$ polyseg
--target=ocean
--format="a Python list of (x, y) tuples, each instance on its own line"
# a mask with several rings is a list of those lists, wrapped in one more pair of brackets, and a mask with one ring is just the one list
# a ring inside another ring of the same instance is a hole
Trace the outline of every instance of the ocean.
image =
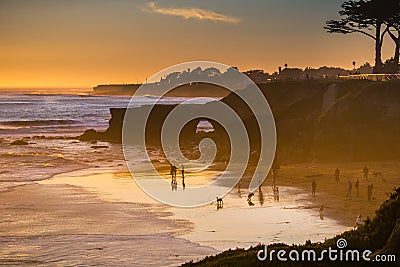
[[(110, 116), (110, 108), (126, 108), (131, 101), (131, 97), (119, 96), (105, 96), (46, 94), (0, 94), (0, 191), (9, 188), (49, 178), (56, 174), (84, 168), (109, 165), (111, 167), (124, 164), (121, 146), (107, 143), (101, 144), (108, 147), (106, 153), (92, 148), (92, 144), (84, 142), (78, 142), (76, 138), (88, 129), (103, 131), (107, 129)], [(136, 107), (153, 103), (156, 99), (150, 95), (143, 97), (135, 97), (129, 107)], [(176, 104), (184, 102), (188, 98), (171, 98), (167, 97), (159, 100), (159, 104)], [(12, 142), (21, 138), (30, 143), (26, 146), (12, 146)], [(199, 98), (192, 103), (200, 104), (210, 101), (210, 99)], [(210, 126), (204, 125), (205, 129)]]
[[(41, 94), (0, 94), (0, 137), (11, 136), (33, 136), (37, 135), (54, 136), (74, 136), (82, 134), (85, 129), (105, 130), (108, 126), (108, 121), (110, 118), (110, 108), (126, 108), (131, 100), (131, 97), (117, 96), (92, 96)], [(135, 107), (153, 103), (154, 97), (149, 96), (147, 97), (135, 97), (130, 107)], [(186, 98), (172, 98), (168, 97), (160, 100), (159, 104), (178, 104), (188, 99)], [(194, 103), (203, 103), (209, 101), (200, 98)]]

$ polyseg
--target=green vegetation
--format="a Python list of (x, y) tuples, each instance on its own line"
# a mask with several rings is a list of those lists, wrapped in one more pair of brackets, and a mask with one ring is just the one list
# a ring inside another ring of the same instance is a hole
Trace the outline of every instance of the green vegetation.
[[(348, 245), (346, 249), (356, 249), (360, 251), (369, 250), (379, 253), (379, 250), (386, 246), (385, 254), (390, 253), (396, 253), (397, 262), (393, 264), (399, 265), (400, 251), (399, 244), (396, 240), (397, 247), (392, 243), (387, 243), (390, 236), (399, 236), (399, 225), (395, 223), (400, 220), (400, 188), (397, 188), (381, 206), (376, 212), (376, 216), (373, 219), (367, 218), (364, 224), (357, 229), (345, 232), (322, 243), (312, 243), (308, 241), (303, 245), (297, 245), (273, 244), (268, 246), (268, 250), (283, 250), (287, 251), (295, 249), (299, 252), (312, 249), (319, 253), (323, 250), (331, 247), (336, 249), (336, 243), (338, 239), (343, 238), (347, 240)], [(307, 266), (362, 266), (369, 265), (365, 262), (356, 263), (352, 262), (285, 262), (278, 262), (276, 258), (271, 262), (260, 262), (257, 258), (257, 252), (265, 247), (262, 244), (247, 250), (241, 249), (229, 250), (215, 256), (207, 257), (199, 262), (195, 263), (191, 262), (185, 264), (182, 266), (240, 266), (244, 267), (249, 266)], [(385, 262), (383, 266), (390, 266), (390, 263)]]

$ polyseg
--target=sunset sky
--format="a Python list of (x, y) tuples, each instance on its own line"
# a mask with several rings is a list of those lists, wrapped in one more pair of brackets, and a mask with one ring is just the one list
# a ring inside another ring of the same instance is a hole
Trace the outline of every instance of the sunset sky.
[[(352, 61), (362, 64), (367, 61), (373, 63), (373, 40), (358, 34), (346, 35), (327, 34), (323, 28), (326, 20), (336, 18), (342, 0), (171, 0), (155, 1), (127, 0), (0, 0), (0, 88), (21, 87), (62, 87), (87, 88), (104, 83), (131, 83), (142, 82), (148, 77), (164, 68), (179, 63), (196, 60), (210, 60), (238, 67), (243, 71), (249, 69), (264, 69), (269, 72), (273, 72), (286, 63), (291, 67), (317, 67), (325, 65), (352, 68)], [(391, 57), (394, 50), (391, 41), (387, 40), (384, 50), (384, 59)]]

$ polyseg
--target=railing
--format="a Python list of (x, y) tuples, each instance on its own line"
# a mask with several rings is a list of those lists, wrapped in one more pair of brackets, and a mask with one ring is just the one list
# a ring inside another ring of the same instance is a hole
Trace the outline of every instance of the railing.
[(381, 81), (400, 80), (400, 74), (356, 74), (358, 75), (340, 76), (339, 75), (339, 79), (347, 79), (362, 80)]

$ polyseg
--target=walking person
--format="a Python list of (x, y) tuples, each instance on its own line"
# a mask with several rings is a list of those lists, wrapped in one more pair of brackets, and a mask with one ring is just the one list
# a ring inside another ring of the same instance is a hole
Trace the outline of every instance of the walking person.
[(316, 187), (317, 185), (315, 179), (313, 179), (312, 184), (312, 195), (315, 196), (316, 194)]
[(366, 164), (363, 169), (364, 178), (367, 182), (368, 178), (369, 168)]
[(261, 186), (260, 185), (258, 190), (259, 192), (258, 198), (261, 206), (265, 205), (264, 204), (264, 197)]
[(279, 197), (280, 199), (279, 192), (279, 187), (276, 187), (276, 201), (279, 202)]
[(353, 186), (351, 181), (349, 179), (348, 184), (348, 196), (351, 200), (352, 194), (352, 186)]
[(176, 181), (177, 168), (174, 164), (172, 167), (172, 175), (175, 181)]
[(335, 177), (336, 183), (339, 183), (340, 181), (340, 170), (337, 168), (335, 171)]
[(184, 190), (185, 188), (185, 175), (184, 177), (185, 173), (184, 167), (183, 163), (181, 168), (182, 178), (182, 184)]
[(358, 198), (359, 195), (359, 180), (357, 177), (357, 180), (355, 184), (356, 192)]
[(369, 185), (368, 186), (367, 191), (368, 201), (371, 201), (372, 200), (372, 196), (373, 184)]

